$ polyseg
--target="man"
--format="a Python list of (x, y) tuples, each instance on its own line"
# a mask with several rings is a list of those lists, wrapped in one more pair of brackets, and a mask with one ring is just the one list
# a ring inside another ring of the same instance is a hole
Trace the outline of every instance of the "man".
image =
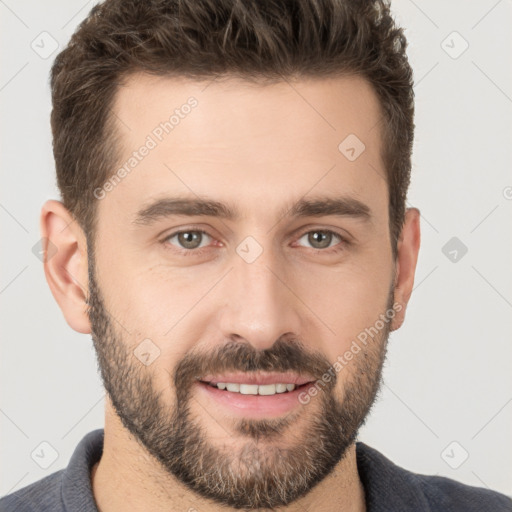
[(78, 446), (66, 470), (55, 473), (0, 500), (1, 511), (198, 511), (279, 509), (289, 511), (512, 511), (512, 501), (504, 495), (441, 478), (414, 474), (396, 466), (377, 451), (355, 439), (378, 393), (389, 333), (401, 327), (412, 290), (420, 242), (419, 210), (405, 207), (413, 134), (412, 74), (405, 54), (406, 42), (383, 1), (164, 1), (108, 0), (92, 9), (52, 68), (54, 152), (62, 201), (48, 201), (42, 209), (41, 233), (57, 250), (45, 260), (46, 279), (69, 325), (79, 333), (91, 333), (107, 394), (105, 428), (89, 433)]

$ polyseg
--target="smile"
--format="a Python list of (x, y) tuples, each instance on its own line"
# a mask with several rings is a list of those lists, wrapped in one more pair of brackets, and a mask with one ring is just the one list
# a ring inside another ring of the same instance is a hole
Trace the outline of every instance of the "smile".
[(204, 383), (221, 390), (225, 390), (246, 395), (264, 395), (266, 396), (290, 392), (296, 389), (298, 386), (292, 383), (283, 383), (259, 385), (255, 384), (225, 383), (221, 382), (215, 383), (208, 383), (204, 382)]

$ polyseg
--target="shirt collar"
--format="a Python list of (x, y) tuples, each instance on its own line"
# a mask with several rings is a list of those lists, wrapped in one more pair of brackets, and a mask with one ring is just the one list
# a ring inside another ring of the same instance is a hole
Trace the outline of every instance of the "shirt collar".
[(416, 512), (427, 512), (431, 510), (422, 490), (418, 478), (415, 474), (396, 465), (375, 449), (361, 442), (356, 442), (356, 456), (359, 476), (365, 490), (366, 506), (367, 512), (408, 512), (412, 509)]
[(62, 483), (62, 498), (65, 505), (65, 509), (70, 512), (98, 512), (92, 491), (91, 474), (92, 467), (100, 460), (103, 451), (104, 429), (97, 429), (87, 434), (80, 442), (77, 446), (64, 473)]

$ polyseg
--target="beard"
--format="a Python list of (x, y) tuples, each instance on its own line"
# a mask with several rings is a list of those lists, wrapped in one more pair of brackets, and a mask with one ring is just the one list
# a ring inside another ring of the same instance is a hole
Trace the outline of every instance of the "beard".
[[(151, 371), (136, 358), (108, 313), (96, 280), (92, 251), (89, 251), (89, 282), (88, 313), (92, 327), (92, 336), (102, 380), (116, 413), (124, 426), (144, 449), (158, 461), (166, 473), (174, 477), (196, 494), (221, 505), (244, 510), (271, 509), (288, 505), (305, 495), (334, 470), (354, 442), (379, 392), (390, 327), (387, 322), (379, 335), (372, 339), (340, 373), (345, 376), (341, 400), (335, 394), (338, 374), (332, 372), (332, 364), (320, 353), (307, 351), (301, 342), (280, 337), (269, 350), (257, 350), (248, 343), (229, 341), (209, 353), (189, 351), (176, 365), (169, 377), (169, 386), (162, 391), (157, 391)], [(238, 436), (236, 446), (216, 445), (210, 439), (203, 422), (209, 413), (194, 415), (190, 408), (197, 376), (233, 371), (250, 372), (258, 371), (279, 372), (293, 371), (299, 374), (309, 374), (320, 380), (330, 368), (332, 378), (309, 404), (297, 408), (285, 417), (262, 419), (233, 418), (233, 430)], [(171, 411), (161, 393), (172, 389), (171, 382), (175, 385), (174, 406)], [(299, 420), (305, 426), (297, 432), (288, 433)], [(392, 289), (388, 297), (388, 311), (393, 303)]]

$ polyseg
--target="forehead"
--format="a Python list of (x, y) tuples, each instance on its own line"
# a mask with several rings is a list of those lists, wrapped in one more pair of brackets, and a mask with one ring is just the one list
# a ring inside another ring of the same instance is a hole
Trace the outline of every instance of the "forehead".
[[(164, 195), (213, 196), (218, 200), (236, 198), (248, 208), (257, 196), (260, 213), (269, 211), (272, 200), (285, 197), (288, 202), (308, 192), (335, 191), (383, 203), (387, 200), (387, 188), (381, 154), (381, 112), (379, 102), (369, 82), (357, 76), (320, 79), (286, 80), (271, 84), (251, 83), (238, 78), (198, 81), (173, 77), (153, 77), (142, 73), (130, 76), (119, 89), (112, 109), (121, 146), (121, 160), (112, 172), (122, 167), (126, 170), (101, 205), (134, 210), (151, 199)], [(270, 202), (266, 205), (261, 203), (263, 196)]]

